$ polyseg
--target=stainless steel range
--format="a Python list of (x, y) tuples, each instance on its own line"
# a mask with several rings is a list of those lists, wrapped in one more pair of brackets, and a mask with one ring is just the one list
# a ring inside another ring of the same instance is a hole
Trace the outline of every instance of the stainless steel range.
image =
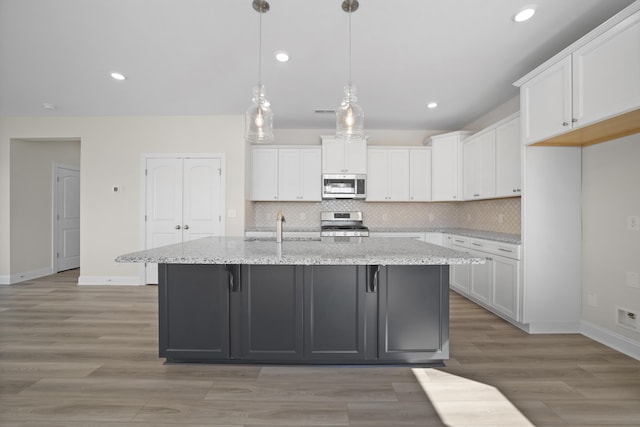
[(363, 225), (363, 216), (362, 212), (321, 212), (321, 237), (369, 237), (369, 229)]

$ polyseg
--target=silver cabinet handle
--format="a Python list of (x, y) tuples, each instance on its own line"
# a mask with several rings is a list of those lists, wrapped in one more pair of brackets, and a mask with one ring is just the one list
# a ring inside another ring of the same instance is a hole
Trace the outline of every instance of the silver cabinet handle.
[(188, 225), (184, 225), (183, 229), (184, 228), (186, 230), (190, 229), (189, 228), (189, 226)]
[(562, 125), (563, 126), (565, 127), (569, 125), (569, 123), (567, 122), (563, 122)]
[(180, 225), (176, 225), (175, 228), (176, 230), (180, 230), (181, 228), (181, 226)]
[(572, 119), (572, 123), (576, 123), (578, 120), (579, 119), (573, 118)]

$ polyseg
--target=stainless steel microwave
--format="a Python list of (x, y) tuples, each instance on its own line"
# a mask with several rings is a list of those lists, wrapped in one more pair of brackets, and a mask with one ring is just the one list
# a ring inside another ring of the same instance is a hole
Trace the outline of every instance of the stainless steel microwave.
[(360, 174), (324, 174), (322, 178), (322, 199), (364, 199), (366, 196), (366, 175)]

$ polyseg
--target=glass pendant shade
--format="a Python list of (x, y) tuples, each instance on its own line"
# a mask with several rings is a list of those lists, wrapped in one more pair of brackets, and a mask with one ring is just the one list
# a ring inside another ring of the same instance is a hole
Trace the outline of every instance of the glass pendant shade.
[(270, 108), (270, 103), (265, 99), (264, 85), (258, 85), (253, 88), (253, 104), (247, 110), (245, 116), (245, 138), (248, 143), (268, 143), (273, 142), (274, 138), (273, 129), (273, 113)]
[(352, 85), (349, 85), (344, 88), (344, 98), (340, 106), (336, 112), (336, 138), (348, 141), (364, 138), (364, 113), (361, 107), (357, 104), (356, 87)]

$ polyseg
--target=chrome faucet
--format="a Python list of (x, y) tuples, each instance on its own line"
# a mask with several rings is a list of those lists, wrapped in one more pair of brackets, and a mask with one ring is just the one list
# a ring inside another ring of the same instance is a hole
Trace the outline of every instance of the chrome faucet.
[(276, 222), (276, 243), (282, 243), (283, 239), (283, 224), (285, 221), (285, 219), (282, 213), (282, 211), (278, 211)]

